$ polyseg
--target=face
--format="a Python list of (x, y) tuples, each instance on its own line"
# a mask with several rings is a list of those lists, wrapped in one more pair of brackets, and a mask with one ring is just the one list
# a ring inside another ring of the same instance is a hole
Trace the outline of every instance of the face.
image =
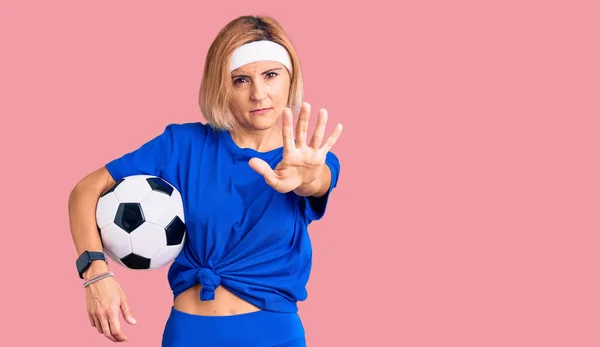
[(237, 123), (249, 131), (256, 131), (267, 130), (278, 124), (278, 120), (287, 104), (290, 86), (290, 75), (285, 67), (278, 62), (266, 61), (261, 61), (245, 65), (233, 71), (231, 77), (234, 93), (231, 102), (231, 109)]

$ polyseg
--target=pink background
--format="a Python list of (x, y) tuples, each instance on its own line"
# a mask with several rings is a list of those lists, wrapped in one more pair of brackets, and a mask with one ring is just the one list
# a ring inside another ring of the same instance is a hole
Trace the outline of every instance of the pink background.
[[(3, 343), (7, 346), (108, 346), (113, 344), (90, 326), (86, 316), (84, 290), (74, 268), (75, 252), (68, 226), (67, 202), (70, 189), (84, 175), (157, 135), (168, 122), (204, 121), (196, 101), (206, 52), (220, 27), (241, 14), (268, 14), (280, 21), (297, 48), (304, 69), (306, 101), (329, 110), (329, 132), (336, 121), (344, 124), (344, 133), (333, 150), (341, 158), (342, 174), (325, 218), (311, 226), (315, 255), (308, 300), (299, 304), (309, 346), (600, 346), (600, 211), (600, 68), (598, 7), (591, 1), (406, 1), (394, 6), (372, 1), (359, 5), (271, 1), (162, 2), (6, 1), (0, 6), (2, 153), (2, 245)], [(158, 346), (171, 303), (165, 269), (152, 272), (132, 272), (113, 266), (139, 325), (122, 324), (132, 346)]]

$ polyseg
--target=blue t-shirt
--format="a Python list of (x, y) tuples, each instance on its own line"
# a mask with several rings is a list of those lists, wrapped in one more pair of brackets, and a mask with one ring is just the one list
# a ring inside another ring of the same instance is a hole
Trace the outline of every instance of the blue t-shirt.
[(228, 131), (217, 131), (202, 122), (169, 124), (162, 133), (133, 151), (105, 165), (115, 181), (127, 176), (143, 174), (161, 177), (173, 185), (182, 195), (187, 232), (184, 248), (168, 269), (168, 281), (175, 297), (198, 282), (202, 285), (200, 300), (214, 300), (214, 291), (219, 284), (241, 298), (264, 310), (287, 312), (297, 312), (297, 302), (307, 299), (306, 286), (312, 266), (312, 248), (307, 228), (310, 223), (323, 217), (331, 191), (337, 184), (340, 167), (338, 159), (330, 150), (325, 160), (333, 175), (328, 193), (320, 198), (299, 196), (292, 192), (285, 194), (279, 193), (266, 184), (263, 177), (249, 166), (248, 161), (253, 157), (262, 158), (273, 168), (282, 160), (283, 146), (265, 153), (237, 146)]

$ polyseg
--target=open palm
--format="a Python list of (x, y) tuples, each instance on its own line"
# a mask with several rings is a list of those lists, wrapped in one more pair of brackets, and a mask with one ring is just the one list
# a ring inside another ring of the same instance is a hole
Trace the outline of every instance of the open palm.
[(311, 183), (317, 179), (325, 167), (326, 155), (342, 133), (342, 126), (339, 122), (332, 133), (321, 148), (327, 122), (327, 112), (324, 108), (320, 110), (317, 124), (311, 140), (307, 144), (307, 133), (310, 114), (310, 107), (309, 103), (303, 103), (296, 129), (296, 139), (294, 143), (293, 114), (289, 108), (285, 108), (282, 115), (283, 157), (274, 170), (263, 160), (259, 158), (252, 158), (248, 164), (257, 172), (263, 176), (267, 184), (279, 192), (286, 193)]

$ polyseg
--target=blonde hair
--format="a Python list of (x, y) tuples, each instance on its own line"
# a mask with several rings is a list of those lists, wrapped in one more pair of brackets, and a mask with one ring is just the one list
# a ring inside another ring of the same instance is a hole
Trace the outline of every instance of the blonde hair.
[(205, 62), (204, 71), (199, 93), (199, 103), (202, 112), (211, 127), (218, 130), (230, 130), (236, 125), (230, 107), (230, 102), (233, 91), (233, 86), (229, 69), (232, 54), (237, 47), (250, 42), (261, 40), (270, 40), (283, 46), (287, 51), (292, 62), (290, 89), (287, 104), (295, 115), (299, 113), (303, 97), (303, 81), (298, 57), (291, 42), (278, 22), (273, 18), (266, 16), (240, 16), (227, 24), (218, 34), (209, 48)]

